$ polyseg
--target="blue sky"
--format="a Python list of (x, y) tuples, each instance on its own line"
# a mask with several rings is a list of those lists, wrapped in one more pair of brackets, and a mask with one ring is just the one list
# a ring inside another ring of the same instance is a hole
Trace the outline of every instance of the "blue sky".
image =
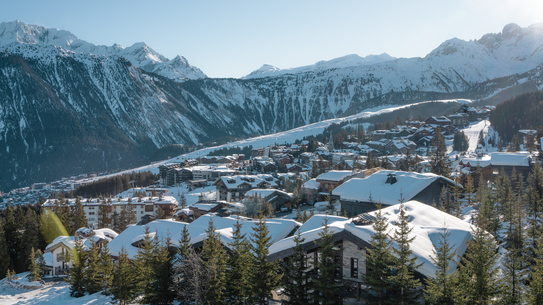
[(522, 27), (543, 21), (543, 0), (526, 0), (386, 1), (339, 0), (333, 1), (276, 0), (272, 1), (139, 1), (75, 1), (30, 1), (3, 1), (0, 12), (0, 22), (19, 20), (27, 23), (68, 30), (79, 38), (95, 44), (110, 45), (117, 43), (127, 47), (142, 40), (158, 52), (171, 59), (179, 54), (186, 58), (210, 77), (241, 77), (266, 64), (287, 68), (309, 65), (321, 60), (328, 60), (350, 54), (366, 55), (386, 53), (395, 57), (423, 57), (445, 40), (455, 37), (466, 40), (479, 39), (483, 34), (500, 32), (507, 23), (516, 23)]

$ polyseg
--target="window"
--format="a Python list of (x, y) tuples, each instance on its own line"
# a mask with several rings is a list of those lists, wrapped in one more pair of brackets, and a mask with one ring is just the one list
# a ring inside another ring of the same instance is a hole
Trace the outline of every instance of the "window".
[(354, 278), (358, 278), (358, 259), (356, 258), (351, 258), (351, 277)]
[(143, 214), (145, 212), (143, 211), (142, 210), (140, 214)]
[(89, 212), (89, 215), (95, 215), (95, 212)]
[(153, 205), (145, 205), (145, 211), (148, 212), (153, 212)]
[(92, 206), (87, 207), (90, 209), (94, 209), (96, 207)]

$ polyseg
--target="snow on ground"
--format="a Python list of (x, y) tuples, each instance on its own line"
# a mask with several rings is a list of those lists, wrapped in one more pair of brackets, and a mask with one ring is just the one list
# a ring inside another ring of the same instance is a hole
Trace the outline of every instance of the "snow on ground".
[(480, 131), (483, 130), (483, 133), (486, 137), (486, 135), (489, 131), (490, 123), (488, 120), (482, 120), (482, 121), (472, 124), (467, 128), (463, 129), (462, 130), (468, 139), (469, 145), (468, 152), (474, 152), (477, 147), (479, 136)]
[(223, 145), (201, 149), (193, 152), (175, 157), (171, 159), (155, 162), (149, 165), (123, 171), (112, 174), (93, 178), (96, 180), (133, 172), (150, 171), (157, 174), (159, 166), (167, 163), (180, 162), (186, 159), (193, 159), (205, 156), (209, 153), (223, 148), (240, 147), (245, 147), (252, 146), (256, 148), (269, 146), (274, 144), (293, 143), (298, 139), (308, 136), (313, 136), (322, 133), (326, 127), (346, 121), (362, 118), (367, 118), (378, 115), (395, 111), (396, 110), (422, 104), (436, 102), (464, 102), (467, 100), (444, 100), (426, 101), (409, 105), (393, 106), (388, 105), (369, 109), (363, 112), (353, 115), (341, 118), (330, 119), (303, 126), (282, 132), (247, 139), (229, 143)]

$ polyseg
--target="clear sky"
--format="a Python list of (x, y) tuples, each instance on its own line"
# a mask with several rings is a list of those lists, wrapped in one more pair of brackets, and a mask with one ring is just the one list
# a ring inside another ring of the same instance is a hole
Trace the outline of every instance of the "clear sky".
[(479, 39), (483, 34), (500, 32), (507, 23), (516, 23), (522, 27), (543, 21), (543, 0), (416, 0), (412, 1), (398, 0), (338, 0), (332, 1), (306, 0), (240, 1), (177, 0), (139, 1), (95, 0), (91, 1), (69, 0), (52, 1), (36, 0), (1, 0), (0, 5), (0, 22), (19, 20), (26, 23), (67, 30), (83, 40), (99, 45), (110, 45), (117, 43), (126, 46), (143, 41), (170, 60), (177, 55), (185, 56), (191, 64), (197, 66), (210, 77), (241, 77), (266, 64), (287, 68), (309, 65), (321, 60), (328, 60), (350, 54), (366, 55), (386, 53), (395, 57), (423, 57), (445, 40), (455, 37), (466, 40)]

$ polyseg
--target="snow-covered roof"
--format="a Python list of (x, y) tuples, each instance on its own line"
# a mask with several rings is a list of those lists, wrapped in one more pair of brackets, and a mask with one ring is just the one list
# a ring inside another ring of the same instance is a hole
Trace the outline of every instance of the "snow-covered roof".
[[(448, 241), (457, 255), (463, 255), (466, 249), (466, 242), (470, 240), (472, 235), (471, 225), (464, 221), (430, 206), (416, 201), (404, 202), (406, 213), (411, 220), (408, 225), (413, 229), (409, 237), (416, 237), (410, 245), (413, 255), (417, 257), (417, 264), (424, 263), (417, 271), (426, 276), (435, 276), (436, 266), (431, 259), (430, 255), (434, 256), (433, 251), (439, 246), (440, 238), (440, 234), (444, 225), (445, 225), (450, 233)], [(374, 231), (371, 225), (362, 226), (358, 226), (353, 223), (354, 218), (348, 219), (341, 217), (336, 217), (328, 216), (328, 224), (332, 233), (338, 233), (342, 231), (347, 231), (364, 241), (369, 242)], [(300, 228), (301, 235), (305, 239), (305, 243), (314, 241), (320, 238), (319, 234), (322, 229), (322, 225), (326, 216), (319, 215), (315, 215)], [(382, 209), (383, 215), (388, 219), (389, 225), (388, 229), (391, 236), (396, 226), (392, 225), (398, 221), (399, 213), (399, 204)], [(290, 237), (270, 245), (270, 256), (284, 250), (293, 248), (295, 246), (294, 237)], [(452, 261), (449, 267), (449, 272), (453, 271), (456, 265)], [(392, 246), (397, 247), (394, 241)], [(374, 217), (375, 212), (370, 213)]]
[[(333, 190), (331, 194), (339, 196), (344, 200), (366, 202), (370, 202), (370, 195), (374, 203), (380, 203), (384, 205), (393, 205), (399, 203), (401, 192), (405, 200), (410, 200), (436, 180), (440, 178), (444, 179), (454, 184), (452, 180), (430, 173), (423, 174), (414, 172), (395, 171), (389, 170), (382, 170), (362, 179), (358, 178), (351, 179)], [(395, 175), (397, 182), (391, 184), (386, 182), (389, 174)]]
[(309, 180), (303, 184), (303, 188), (310, 189), (318, 190), (320, 186), (320, 183), (317, 182), (316, 179), (313, 179)]
[(339, 181), (338, 182), (343, 180), (347, 177), (351, 175), (352, 175), (352, 171), (344, 170), (331, 170), (330, 172), (324, 173), (320, 175), (315, 179), (320, 180), (335, 181)]
[(495, 152), (489, 154), (490, 156), (491, 164), (494, 166), (530, 166), (530, 154), (526, 152)]
[[(130, 226), (116, 238), (108, 244), (111, 254), (117, 256), (123, 246), (129, 257), (134, 257), (137, 253), (137, 247), (132, 246), (132, 243), (142, 239), (146, 227), (149, 227), (150, 231), (156, 233), (156, 238), (165, 238), (169, 235), (173, 244), (177, 244), (182, 236), (182, 229), (186, 226), (193, 244), (203, 241), (207, 236), (206, 230), (208, 229), (210, 220), (211, 220), (224, 245), (228, 247), (228, 244), (231, 240), (233, 229), (236, 222), (236, 217), (220, 217), (213, 214), (207, 214), (202, 216), (190, 223), (179, 222), (167, 219), (165, 220), (156, 220), (145, 225), (139, 226), (138, 225)], [(302, 225), (294, 220), (284, 219), (267, 219), (266, 223), (271, 235), (271, 239), (272, 243), (284, 238), (297, 227)], [(253, 231), (252, 228), (256, 222), (255, 220), (240, 217), (240, 222), (242, 225), (242, 234), (246, 234), (248, 238)]]
[[(107, 205), (127, 205), (130, 198), (132, 204), (141, 204), (145, 202), (151, 202), (154, 204), (168, 204), (177, 205), (178, 203), (174, 196), (155, 196), (153, 197), (141, 197), (141, 203), (140, 198), (136, 197), (131, 198), (127, 197), (120, 198), (118, 197), (105, 199)], [(98, 198), (84, 198), (80, 199), (82, 206), (94, 206), (101, 205), (103, 200)], [(49, 199), (43, 203), (43, 206), (54, 206), (56, 199)], [(65, 199), (70, 206), (75, 206), (76, 198)], [(111, 203), (107, 202), (111, 199)]]
[(237, 189), (240, 184), (246, 183), (251, 185), (251, 188), (256, 188), (261, 182), (265, 182), (269, 183), (273, 187), (278, 187), (277, 179), (275, 179), (272, 175), (264, 174), (257, 175), (246, 175), (226, 176), (220, 177), (214, 184), (218, 183), (218, 181), (222, 181), (228, 189)]
[(245, 193), (245, 197), (249, 197), (260, 196), (263, 198), (265, 198), (273, 194), (277, 194), (277, 193), (281, 194), (285, 196), (291, 197), (292, 196), (288, 193), (275, 189), (252, 189)]

